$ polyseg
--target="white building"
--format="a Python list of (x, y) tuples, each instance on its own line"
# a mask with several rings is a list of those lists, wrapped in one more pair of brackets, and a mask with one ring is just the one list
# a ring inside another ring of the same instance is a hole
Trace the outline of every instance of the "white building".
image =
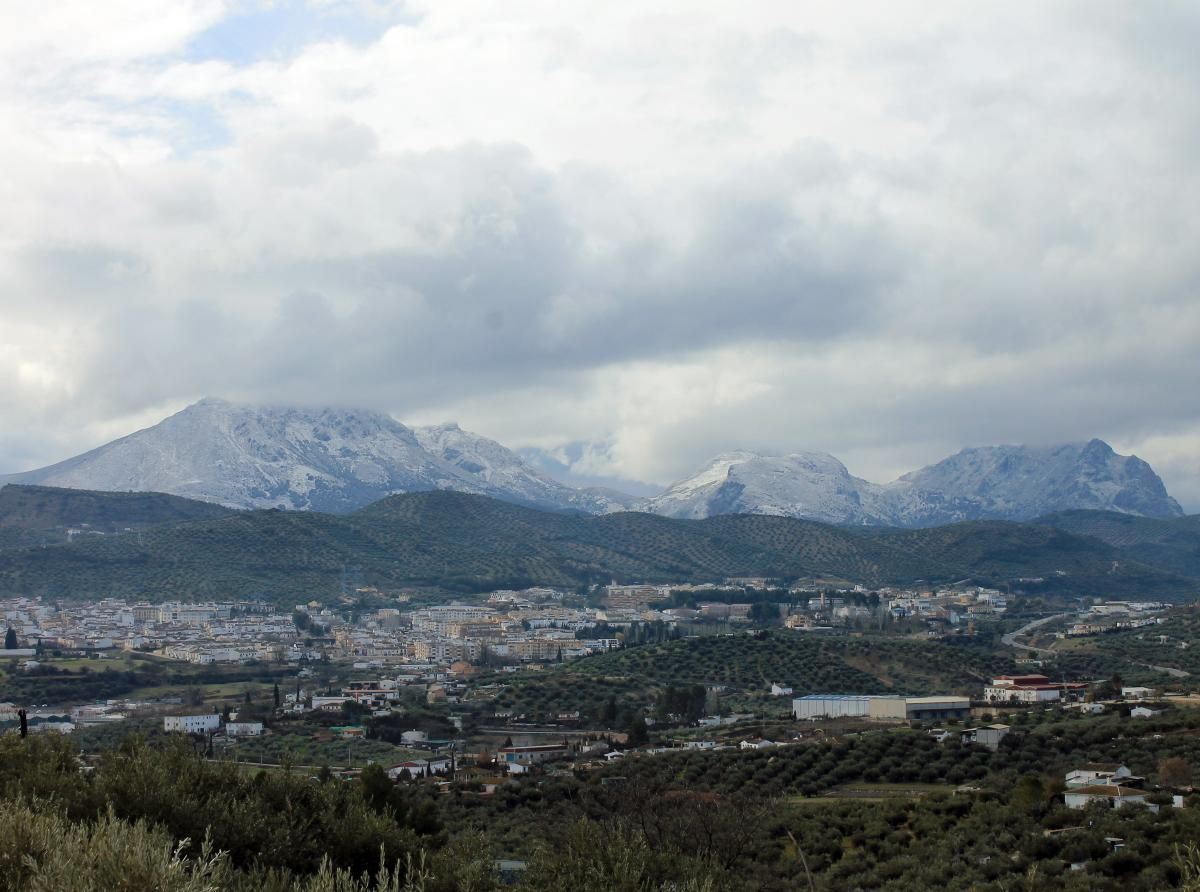
[(1069, 788), (1078, 788), (1099, 785), (1115, 785), (1133, 778), (1132, 772), (1126, 765), (1115, 764), (1087, 764), (1082, 768), (1073, 770), (1065, 775), (1065, 786)]
[(1010, 702), (1033, 703), (1056, 701), (1070, 695), (1081, 696), (1087, 687), (1086, 683), (1064, 683), (1052, 684), (1046, 675), (1023, 675), (1021, 676), (1000, 676), (993, 678), (991, 684), (984, 687), (984, 699), (990, 702)]
[(164, 731), (171, 732), (198, 733), (204, 733), (218, 729), (220, 725), (220, 714), (210, 714), (175, 716), (164, 716)]
[(1146, 802), (1147, 792), (1140, 790), (1128, 788), (1113, 784), (1102, 784), (1070, 789), (1064, 793), (1064, 800), (1068, 809), (1083, 809), (1094, 802), (1103, 802), (1117, 809), (1129, 804), (1146, 804), (1151, 811), (1157, 812), (1159, 807)]
[(261, 736), (263, 732), (263, 726), (262, 722), (230, 722), (226, 724), (225, 732), (227, 737), (254, 737)]
[(871, 699), (867, 696), (855, 695), (837, 695), (813, 694), (798, 698), (793, 700), (793, 714), (798, 719), (807, 719), (849, 717), (868, 717)]

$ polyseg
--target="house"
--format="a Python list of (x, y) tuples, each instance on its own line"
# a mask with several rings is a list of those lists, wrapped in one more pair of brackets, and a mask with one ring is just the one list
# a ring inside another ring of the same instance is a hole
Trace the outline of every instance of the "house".
[(366, 735), (366, 728), (361, 726), (334, 726), (329, 729), (332, 733), (342, 739), (365, 739)]
[(341, 711), (346, 700), (351, 699), (343, 695), (335, 695), (333, 696), (316, 696), (312, 697), (312, 709), (333, 712)]
[(446, 758), (434, 758), (430, 759), (407, 760), (389, 767), (386, 772), (391, 780), (398, 780), (405, 776), (406, 771), (408, 777), (413, 779), (447, 774), (450, 769), (450, 760)]
[(769, 740), (758, 738), (756, 739), (742, 740), (738, 747), (743, 750), (761, 750), (777, 746), (777, 744)]
[(501, 747), (497, 752), (497, 761), (506, 764), (532, 765), (568, 757), (570, 753), (570, 749), (566, 743), (545, 745)]
[(1078, 708), (1082, 713), (1089, 714), (1099, 714), (1104, 712), (1106, 708), (1103, 703), (1095, 702), (1086, 702), (1078, 704)]
[(1142, 706), (1131, 708), (1130, 715), (1131, 718), (1151, 718), (1162, 714), (1163, 709), (1154, 709)]
[(793, 689), (789, 686), (784, 686), (774, 683), (771, 686), (770, 692), (772, 696), (791, 696), (793, 693)]
[(1010, 731), (1009, 726), (1002, 724), (995, 724), (978, 728), (964, 729), (961, 733), (961, 742), (966, 743), (976, 743), (994, 751), (998, 749), (1000, 742)]
[(1132, 782), (1140, 782), (1141, 778), (1134, 778), (1128, 766), (1117, 764), (1089, 763), (1080, 768), (1068, 772), (1065, 777), (1065, 784), (1067, 788), (1080, 788), (1098, 785), (1128, 784)]
[(1153, 696), (1153, 689), (1145, 687), (1129, 687), (1123, 686), (1121, 689), (1121, 697), (1124, 699), (1145, 700)]
[(1144, 791), (1125, 787), (1118, 784), (1098, 784), (1067, 790), (1064, 794), (1065, 805), (1070, 809), (1083, 809), (1094, 803), (1107, 803), (1110, 807), (1117, 808), (1130, 804), (1145, 804), (1151, 811), (1158, 812), (1158, 806), (1146, 802), (1148, 793)]
[(394, 781), (399, 780), (405, 777), (411, 778), (426, 777), (428, 772), (425, 760), (409, 760), (389, 767), (386, 771), (388, 777)]
[(262, 735), (264, 726), (262, 722), (227, 722), (225, 732), (227, 737), (256, 737)]
[(1069, 695), (1080, 696), (1087, 690), (1087, 683), (1063, 683), (1053, 684), (1047, 676), (1036, 674), (1015, 676), (1000, 676), (993, 678), (990, 684), (984, 687), (984, 699), (990, 702), (1039, 703), (1059, 700)]

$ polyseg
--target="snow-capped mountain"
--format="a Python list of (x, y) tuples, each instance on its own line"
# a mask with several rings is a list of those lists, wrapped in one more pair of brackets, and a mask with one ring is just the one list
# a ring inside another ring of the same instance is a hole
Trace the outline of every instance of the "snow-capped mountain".
[(646, 510), (673, 517), (698, 519), (721, 514), (750, 513), (811, 518), (837, 524), (874, 524), (883, 522), (880, 516), (881, 487), (851, 475), (840, 461), (826, 453), (801, 453), (783, 456), (762, 455), (745, 451), (735, 451), (719, 455), (693, 476), (675, 484), (660, 495), (643, 502)]
[(808, 518), (836, 524), (920, 526), (983, 518), (1025, 520), (1056, 511), (1080, 508), (1104, 509), (1155, 517), (1174, 517), (1183, 513), (1150, 466), (1136, 457), (1118, 455), (1102, 440), (1051, 447), (998, 446), (969, 449), (883, 486), (853, 476), (838, 459), (820, 452), (780, 456), (741, 451), (723, 454), (661, 494), (644, 500), (599, 488), (581, 489), (555, 480), (503, 445), (450, 424), (412, 429), (382, 413), (348, 409), (244, 406), (207, 398), (151, 427), (43, 469), (0, 477), (0, 483), (27, 483), (78, 489), (163, 492), (243, 508), (273, 507), (345, 512), (393, 493), (446, 489), (474, 493), (541, 508), (599, 513), (633, 509), (689, 519), (732, 513), (756, 513)]
[(392, 493), (445, 489), (464, 491), (554, 510), (607, 511), (613, 501), (571, 488), (538, 475), (517, 456), (495, 442), (449, 426), (413, 430), (384, 414), (361, 410), (242, 406), (207, 398), (150, 427), (76, 457), (39, 470), (0, 477), (0, 483), (32, 483), (78, 489), (158, 491), (244, 508), (278, 507), (339, 512), (353, 510)]
[(1087, 442), (1044, 447), (1008, 446), (968, 448), (940, 462), (903, 476), (888, 488), (900, 510), (896, 520), (904, 525), (926, 526), (955, 520), (985, 518), (1024, 520), (1055, 511), (1073, 509), (1107, 510), (1152, 517), (1172, 517), (1184, 514), (1179, 504), (1169, 496), (1163, 482), (1148, 463), (1137, 457), (1118, 455), (1105, 441), (1094, 439)]
[(575, 489), (541, 474), (515, 452), (490, 439), (463, 430), (455, 423), (412, 429), (418, 440), (427, 452), (460, 471), (484, 482), (495, 491), (506, 493), (506, 498), (533, 505), (540, 505), (563, 509), (573, 508), (590, 513), (606, 513), (627, 507), (630, 498), (618, 493), (607, 493), (598, 489)]
[(925, 526), (977, 519), (1027, 520), (1054, 511), (1082, 508), (1109, 510), (1155, 517), (1180, 516), (1183, 512), (1150, 466), (1137, 457), (1117, 455), (1103, 440), (1049, 447), (1002, 446), (969, 449), (883, 486), (853, 477), (837, 459), (819, 452), (779, 456), (737, 451), (719, 456), (695, 474), (644, 503), (645, 509), (673, 517), (700, 518), (736, 512), (795, 516), (839, 524)]

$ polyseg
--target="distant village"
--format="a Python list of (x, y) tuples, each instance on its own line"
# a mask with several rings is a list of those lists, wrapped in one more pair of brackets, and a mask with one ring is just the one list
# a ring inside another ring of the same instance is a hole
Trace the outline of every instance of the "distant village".
[[(386, 714), (400, 699), (400, 691), (417, 689), (428, 705), (491, 697), (504, 685), (468, 685), (482, 670), (504, 672), (559, 663), (618, 648), (650, 629), (659, 642), (693, 632), (695, 624), (720, 624), (726, 631), (753, 627), (767, 609), (775, 623), (802, 632), (909, 620), (931, 637), (973, 634), (974, 624), (1007, 609), (1006, 596), (995, 590), (971, 586), (931, 590), (792, 588), (783, 603), (753, 598), (768, 588), (768, 579), (740, 578), (704, 585), (606, 585), (595, 593), (602, 606), (588, 606), (580, 596), (549, 588), (495, 591), (476, 604), (405, 605), (368, 609), (303, 602), (287, 613), (256, 602), (133, 604), (117, 599), (60, 605), (23, 597), (0, 602), (9, 640), (1, 654), (17, 672), (37, 672), (46, 654), (102, 660), (125, 650), (198, 666), (261, 663), (284, 667), (296, 680), (295, 688), (278, 695), (277, 713), (339, 712), (349, 700), (373, 714)], [(994, 678), (974, 697), (857, 696), (816, 691), (793, 700), (795, 720), (854, 718), (876, 721), (970, 720), (973, 705), (1020, 705), (1062, 701), (1084, 710), (1102, 711), (1103, 705), (1084, 702), (1087, 683), (1054, 681), (1040, 674)], [(33, 731), (64, 731), (122, 721), (126, 716), (164, 713), (163, 730), (237, 738), (262, 735), (262, 722), (238, 721), (236, 715), (188, 714), (180, 697), (26, 706), (25, 720)], [(1151, 624), (1160, 603), (1111, 602), (1093, 607), (1098, 627)], [(317, 666), (334, 664), (359, 672), (360, 680), (324, 692), (305, 682)], [(529, 764), (562, 756), (557, 748), (512, 752), (512, 771), (524, 771)], [(994, 748), (1008, 729), (994, 725), (954, 732)], [(705, 716), (698, 725), (719, 728), (753, 716)], [(13, 725), (19, 706), (0, 702), (0, 730)], [(771, 682), (770, 696), (792, 697), (792, 688)], [(349, 739), (364, 732), (362, 727), (347, 726), (336, 731)], [(715, 741), (689, 740), (688, 747), (719, 746)], [(1144, 689), (1127, 689), (1125, 697), (1149, 696)], [(747, 745), (770, 746), (778, 742), (757, 740)], [(410, 744), (426, 743), (416, 730)], [(497, 713), (499, 721), (520, 718)], [(1076, 625), (1064, 634), (1080, 634)], [(664, 606), (684, 601), (691, 606)]]
[[(259, 602), (131, 604), (117, 598), (60, 605), (27, 598), (0, 600), (0, 614), (17, 635), (26, 667), (37, 667), (36, 652), (45, 649), (89, 654), (113, 650), (145, 651), (170, 659), (196, 663), (298, 662), (324, 659), (365, 663), (363, 668), (400, 664), (448, 666), (458, 662), (514, 665), (572, 659), (620, 646), (622, 635), (633, 626), (654, 622), (674, 631), (694, 623), (751, 624), (755, 600), (737, 601), (737, 591), (767, 590), (768, 579), (734, 578), (719, 584), (607, 585), (600, 591), (602, 606), (567, 605), (571, 595), (549, 588), (492, 592), (483, 603), (408, 607), (403, 604), (364, 611), (315, 601), (295, 605), (290, 614)], [(770, 603), (769, 610), (790, 629), (815, 629), (914, 617), (927, 621), (931, 628), (968, 629), (974, 620), (1004, 612), (1007, 600), (999, 591), (975, 587), (945, 590), (866, 589), (856, 586), (832, 593), (826, 588), (793, 588), (794, 603)], [(694, 606), (662, 607), (675, 593), (691, 594)]]

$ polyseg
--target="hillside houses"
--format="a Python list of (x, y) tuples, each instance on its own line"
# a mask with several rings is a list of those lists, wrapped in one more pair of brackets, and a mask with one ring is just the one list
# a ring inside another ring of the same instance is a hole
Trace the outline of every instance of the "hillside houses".
[(992, 703), (1039, 703), (1070, 699), (1080, 699), (1087, 692), (1088, 684), (1081, 682), (1068, 682), (1052, 683), (1047, 676), (1038, 674), (1020, 675), (1021, 676), (1006, 675), (993, 678), (990, 684), (986, 685), (983, 692), (985, 700)]

